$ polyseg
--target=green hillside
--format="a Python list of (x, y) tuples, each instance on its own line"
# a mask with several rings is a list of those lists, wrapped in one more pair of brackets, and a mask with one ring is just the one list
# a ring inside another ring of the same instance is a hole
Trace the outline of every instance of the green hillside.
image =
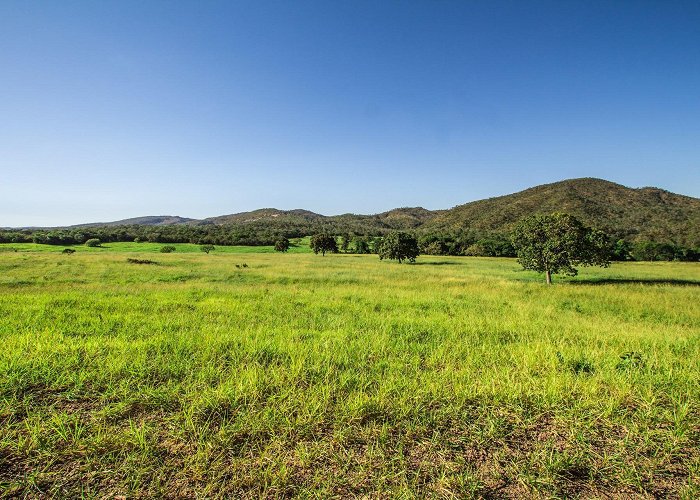
[[(90, 236), (106, 241), (132, 241), (136, 238), (146, 241), (163, 242), (201, 242), (222, 245), (271, 245), (279, 237), (296, 238), (322, 232), (343, 235), (381, 236), (392, 230), (412, 230), (425, 238), (448, 237), (462, 242), (456, 254), (462, 254), (464, 249), (478, 241), (493, 238), (502, 242), (515, 223), (523, 218), (536, 213), (567, 212), (580, 218), (584, 223), (604, 230), (615, 239), (624, 239), (631, 243), (671, 244), (679, 248), (700, 248), (700, 199), (676, 194), (657, 188), (630, 188), (601, 179), (581, 178), (537, 186), (517, 193), (471, 202), (446, 210), (433, 211), (418, 207), (402, 207), (374, 215), (348, 214), (328, 216), (301, 209), (287, 210), (268, 208), (198, 220), (170, 216), (144, 217), (109, 223), (86, 224), (69, 228), (28, 228), (20, 230), (4, 230), (0, 232), (0, 242), (13, 243), (33, 242), (65, 245), (82, 242)], [(501, 255), (487, 252), (483, 255)]]
[(278, 228), (293, 227), (309, 234), (321, 230), (327, 230), (333, 232), (352, 232), (372, 234), (378, 234), (391, 229), (416, 229), (442, 212), (428, 210), (421, 207), (403, 207), (377, 214), (369, 215), (355, 214), (351, 213), (333, 216), (327, 216), (301, 209), (289, 210), (281, 210), (273, 208), (260, 209), (253, 211), (220, 216), (190, 222), (196, 225), (212, 225), (250, 226), (265, 228)]
[(534, 187), (517, 193), (468, 203), (445, 211), (426, 223), (423, 228), (433, 231), (456, 230), (475, 230), (487, 232), (507, 232), (518, 220), (535, 213), (567, 212), (578, 217), (586, 223), (605, 230), (615, 237), (636, 241), (672, 242), (684, 246), (700, 246), (700, 199), (676, 194), (657, 188), (647, 188), (633, 189), (601, 179), (582, 178), (568, 180)]
[(289, 227), (300, 233), (311, 234), (320, 230), (335, 232), (354, 232), (360, 234), (381, 234), (391, 229), (412, 230), (429, 233), (469, 231), (479, 233), (506, 234), (518, 220), (535, 213), (567, 212), (579, 217), (587, 224), (603, 229), (615, 238), (623, 238), (629, 241), (651, 241), (691, 247), (700, 247), (700, 199), (676, 194), (662, 189), (649, 187), (635, 189), (601, 179), (581, 178), (537, 186), (512, 194), (471, 202), (446, 210), (432, 211), (419, 207), (404, 207), (373, 215), (349, 214), (326, 216), (306, 210), (281, 210), (270, 208), (185, 222), (196, 225), (222, 225), (247, 228), (256, 231), (283, 231)]

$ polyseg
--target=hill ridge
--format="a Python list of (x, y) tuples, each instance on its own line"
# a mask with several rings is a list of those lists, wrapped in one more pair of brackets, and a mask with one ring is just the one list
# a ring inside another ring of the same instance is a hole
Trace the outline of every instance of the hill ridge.
[[(651, 186), (632, 188), (604, 179), (593, 177), (580, 177), (533, 186), (513, 193), (472, 201), (442, 210), (429, 210), (422, 207), (401, 207), (374, 214), (357, 214), (325, 215), (301, 208), (285, 210), (270, 207), (201, 219), (193, 219), (176, 216), (146, 216), (105, 223), (78, 224), (67, 229), (135, 225), (158, 226), (192, 225), (197, 226), (228, 226), (244, 228), (246, 232), (307, 233), (324, 230), (339, 233), (380, 234), (393, 229), (418, 231), (424, 233), (467, 232), (474, 234), (505, 234), (520, 218), (537, 213), (566, 212), (578, 217), (585, 223), (607, 231), (615, 238), (633, 241), (649, 241), (668, 242), (686, 246), (700, 247), (700, 199)], [(30, 228), (35, 230), (65, 228)]]

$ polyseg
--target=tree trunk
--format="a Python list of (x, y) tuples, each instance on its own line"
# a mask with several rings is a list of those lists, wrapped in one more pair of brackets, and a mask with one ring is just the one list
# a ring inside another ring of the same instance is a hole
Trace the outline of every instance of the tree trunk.
[(549, 285), (553, 284), (552, 283), (551, 271), (550, 270), (546, 270), (546, 283)]

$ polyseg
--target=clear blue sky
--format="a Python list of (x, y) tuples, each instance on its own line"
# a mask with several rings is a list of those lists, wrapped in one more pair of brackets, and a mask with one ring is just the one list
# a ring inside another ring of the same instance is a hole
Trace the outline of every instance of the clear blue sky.
[(601, 177), (633, 187), (653, 185), (700, 198), (700, 1), (654, 1), (325, 1), (17, 1), (0, 1), (0, 226), (57, 225), (149, 215), (213, 216), (264, 207), (305, 208), (325, 214), (378, 212), (400, 206), (443, 208), (570, 177)]

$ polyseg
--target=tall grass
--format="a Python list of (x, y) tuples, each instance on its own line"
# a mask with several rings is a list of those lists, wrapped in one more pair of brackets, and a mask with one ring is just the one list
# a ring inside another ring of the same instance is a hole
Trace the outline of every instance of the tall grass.
[[(374, 256), (242, 253), (157, 253), (117, 247), (68, 255), (52, 252), (2, 253), (0, 267), (0, 486), (6, 495), (262, 496), (497, 497), (550, 496), (663, 496), (693, 498), (700, 495), (700, 267), (696, 264), (619, 264), (607, 270), (583, 270), (578, 278), (558, 280), (552, 288), (508, 259), (421, 257), (415, 266), (381, 262)], [(159, 265), (134, 265), (126, 256), (155, 260)]]

